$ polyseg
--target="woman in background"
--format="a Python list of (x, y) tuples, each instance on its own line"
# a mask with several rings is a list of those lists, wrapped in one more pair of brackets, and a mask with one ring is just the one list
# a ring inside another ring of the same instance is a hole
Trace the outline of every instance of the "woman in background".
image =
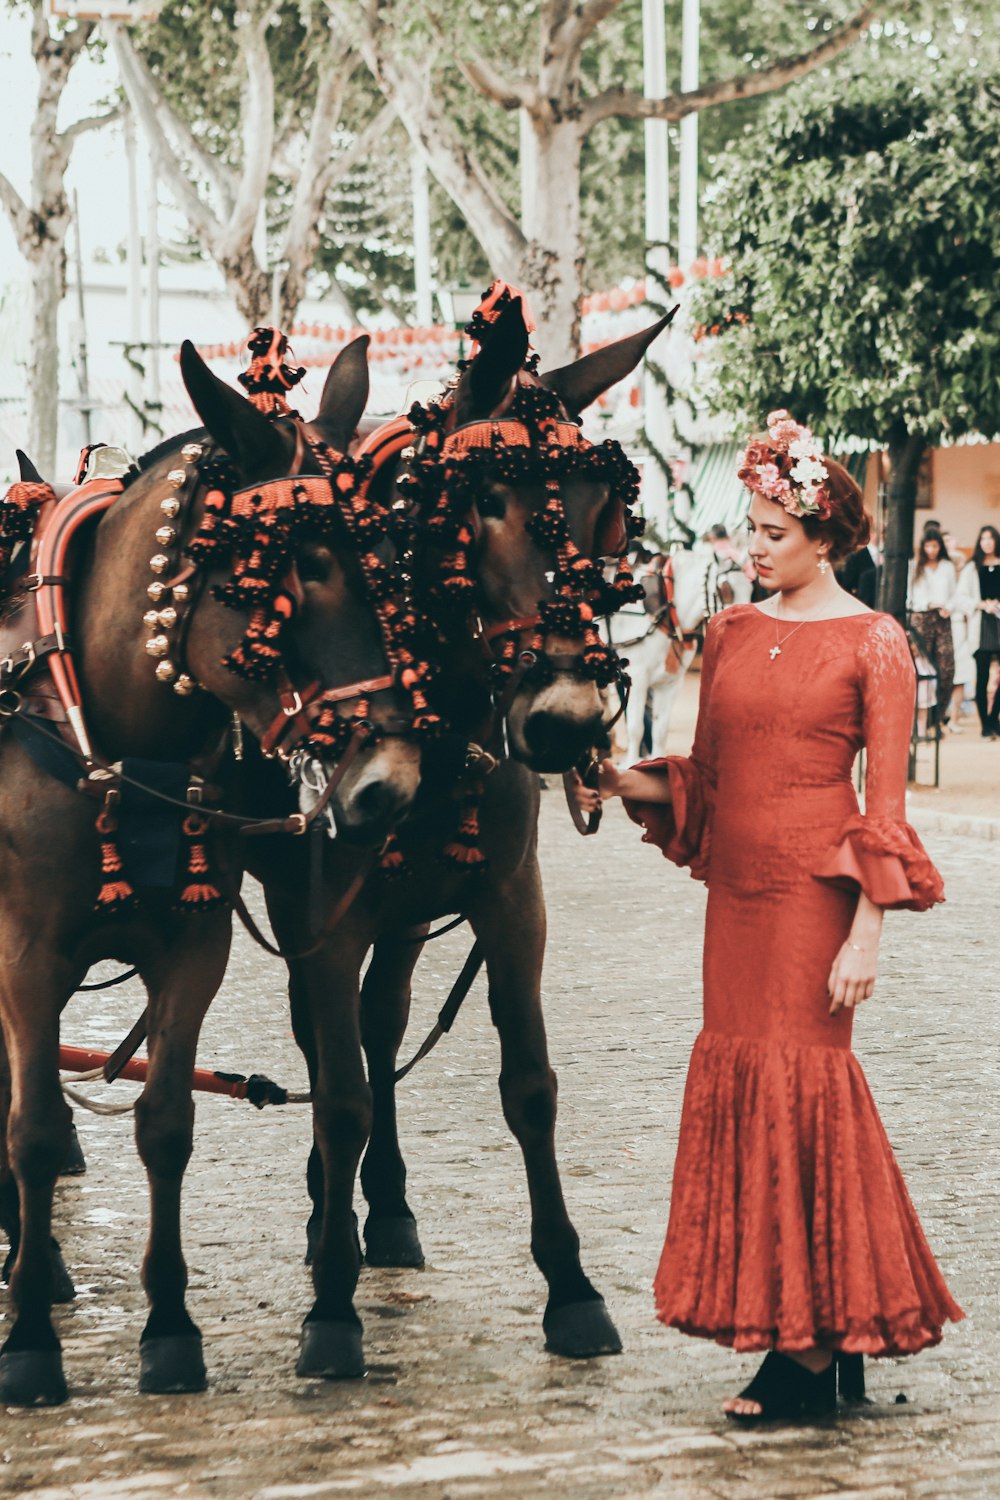
[(937, 721), (942, 728), (948, 723), (954, 679), (954, 644), (950, 617), (954, 603), (957, 581), (955, 565), (949, 557), (940, 530), (927, 528), (919, 543), (911, 576), (907, 605), (924, 654), (931, 663), (937, 675), (936, 698)]

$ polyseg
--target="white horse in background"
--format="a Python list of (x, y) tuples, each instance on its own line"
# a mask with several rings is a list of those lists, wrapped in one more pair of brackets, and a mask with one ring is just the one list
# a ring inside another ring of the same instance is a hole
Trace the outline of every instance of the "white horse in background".
[(625, 717), (628, 743), (627, 764), (634, 764), (640, 757), (647, 695), (652, 694), (652, 756), (665, 756), (670, 716), (684, 676), (694, 658), (700, 634), (709, 617), (733, 603), (750, 603), (752, 584), (737, 563), (702, 545), (693, 550), (677, 550), (667, 557), (662, 573), (652, 572), (639, 579), (647, 593), (642, 604), (616, 613), (609, 622), (611, 643), (627, 658), (631, 686)]

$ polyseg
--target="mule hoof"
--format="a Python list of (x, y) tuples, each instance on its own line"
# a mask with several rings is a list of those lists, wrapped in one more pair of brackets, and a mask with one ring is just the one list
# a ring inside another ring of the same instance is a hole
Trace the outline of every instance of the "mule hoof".
[(567, 1358), (585, 1358), (622, 1353), (621, 1339), (602, 1299), (598, 1298), (564, 1305), (546, 1312), (543, 1322), (546, 1338), (545, 1346), (548, 1351)]
[(75, 1286), (66, 1266), (58, 1242), (53, 1239), (51, 1243), (52, 1275), (52, 1302), (58, 1304), (63, 1304), (73, 1301), (76, 1296)]
[(368, 1218), (365, 1228), (365, 1260), (368, 1265), (376, 1267), (423, 1267), (425, 1260), (418, 1234), (416, 1222), (412, 1217)]
[(63, 1176), (74, 1176), (86, 1174), (87, 1166), (75, 1123), (71, 1128), (70, 1144), (58, 1175)]
[(296, 1367), (296, 1374), (301, 1377), (317, 1377), (329, 1379), (358, 1379), (366, 1374), (361, 1327), (352, 1323), (327, 1321), (305, 1322), (302, 1330), (300, 1354)]
[(0, 1356), (0, 1405), (23, 1406), (52, 1406), (61, 1404), (67, 1400), (68, 1392), (63, 1372), (61, 1355), (58, 1350), (6, 1352)]
[(206, 1388), (206, 1372), (202, 1350), (202, 1341), (199, 1335), (179, 1335), (149, 1338), (140, 1344), (140, 1365), (139, 1392), (146, 1394), (166, 1394), (199, 1392)]

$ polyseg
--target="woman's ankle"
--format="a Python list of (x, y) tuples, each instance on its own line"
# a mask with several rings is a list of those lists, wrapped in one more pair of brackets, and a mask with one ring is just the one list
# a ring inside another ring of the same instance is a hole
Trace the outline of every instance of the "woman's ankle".
[(803, 1351), (789, 1352), (787, 1357), (800, 1364), (808, 1371), (813, 1374), (818, 1374), (826, 1370), (835, 1356), (829, 1349), (812, 1348)]

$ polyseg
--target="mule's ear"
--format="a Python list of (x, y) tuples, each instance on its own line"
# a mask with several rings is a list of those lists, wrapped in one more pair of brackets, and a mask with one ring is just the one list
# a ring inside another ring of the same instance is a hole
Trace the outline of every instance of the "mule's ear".
[(502, 310), (469, 368), (463, 375), (456, 394), (456, 411), (459, 423), (488, 415), (496, 410), (507, 393), (512, 379), (522, 367), (528, 350), (528, 335), (521, 300), (518, 296), (512, 299)]
[(369, 335), (363, 334), (344, 347), (331, 366), (325, 381), (318, 412), (312, 425), (316, 427), (333, 448), (340, 452), (346, 452), (367, 404), (370, 388), (370, 380), (367, 354), (370, 341)]
[(571, 413), (578, 414), (635, 368), (654, 339), (669, 325), (678, 309), (679, 304), (649, 328), (609, 344), (565, 367), (540, 375), (541, 383), (557, 394)]
[(207, 431), (225, 450), (248, 479), (284, 465), (290, 455), (287, 443), (278, 429), (244, 397), (213, 374), (190, 341), (186, 339), (181, 346), (180, 359), (181, 374), (188, 393)]
[(21, 449), (15, 449), (19, 467), (20, 479), (23, 481), (43, 483), (42, 477), (38, 472), (31, 460)]

